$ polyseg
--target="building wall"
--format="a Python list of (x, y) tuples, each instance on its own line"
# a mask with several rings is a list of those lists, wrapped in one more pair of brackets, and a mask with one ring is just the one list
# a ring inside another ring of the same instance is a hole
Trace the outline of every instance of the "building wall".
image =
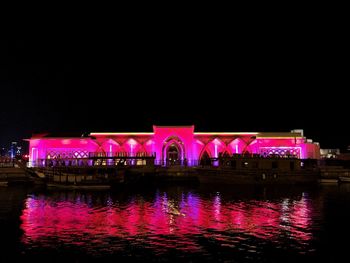
[(191, 163), (193, 162), (191, 161), (197, 157), (193, 155), (194, 131), (194, 126), (178, 127), (165, 127), (153, 126), (156, 158), (158, 162), (164, 161), (166, 157), (166, 151), (169, 146), (173, 144), (180, 148), (181, 159), (187, 159)]
[(90, 137), (82, 138), (64, 138), (34, 137), (29, 140), (30, 144), (29, 150), (30, 160), (34, 162), (41, 159), (68, 158), (81, 158), (88, 157), (89, 153), (94, 153), (103, 154), (107, 156), (138, 156), (151, 155), (155, 156), (157, 163), (162, 164), (167, 160), (169, 147), (176, 147), (179, 152), (179, 159), (186, 160), (189, 166), (198, 164), (201, 157), (205, 155), (211, 158), (216, 158), (224, 154), (230, 156), (235, 154), (271, 156), (296, 157), (302, 159), (316, 159), (320, 158), (320, 146), (316, 143), (310, 143), (298, 133), (206, 133), (194, 132), (194, 126), (153, 126), (153, 133), (91, 133)]
[(319, 144), (313, 143), (305, 143), (304, 142), (303, 147), (305, 154), (305, 158), (303, 159), (320, 159), (321, 157), (320, 152), (320, 148)]
[(88, 152), (96, 152), (99, 148), (96, 142), (90, 138), (83, 139), (79, 138), (44, 138), (42, 139), (34, 138), (30, 140), (29, 151), (30, 159), (29, 157), (30, 162), (35, 162), (39, 159), (44, 159), (63, 158), (67, 157), (76, 158), (81, 158), (88, 157)]

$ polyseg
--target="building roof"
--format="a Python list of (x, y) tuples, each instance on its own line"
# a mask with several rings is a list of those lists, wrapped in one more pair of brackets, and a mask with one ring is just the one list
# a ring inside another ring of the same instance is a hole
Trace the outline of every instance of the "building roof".
[(61, 132), (59, 133), (55, 132), (53, 133), (45, 133), (33, 134), (31, 138), (32, 139), (37, 139), (48, 138), (46, 139), (53, 138), (77, 138), (88, 137), (90, 136), (86, 133), (83, 134), (74, 132)]
[[(83, 133), (83, 134), (75, 132), (63, 132), (57, 133), (47, 133), (33, 134), (30, 139), (40, 139), (47, 138), (45, 139), (56, 138), (88, 138), (96, 136), (147, 136), (154, 135), (154, 132), (99, 132)], [(194, 135), (201, 136), (201, 135), (206, 136), (216, 135), (217, 136), (247, 135), (255, 136), (258, 138), (303, 138), (302, 132), (194, 132)], [(194, 126), (157, 126), (155, 127), (174, 128), (182, 128), (180, 127), (189, 128)]]
[(262, 138), (277, 138), (275, 137), (282, 138), (299, 138), (303, 137), (301, 133), (299, 132), (260, 132), (262, 133), (258, 133), (257, 137)]

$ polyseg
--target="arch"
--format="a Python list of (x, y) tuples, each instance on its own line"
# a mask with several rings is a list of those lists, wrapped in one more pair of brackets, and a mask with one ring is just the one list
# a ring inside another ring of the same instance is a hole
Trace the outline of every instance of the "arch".
[(135, 156), (147, 156), (148, 154), (148, 152), (144, 146), (145, 145), (139, 145), (135, 154)]
[(225, 158), (230, 157), (230, 153), (226, 150), (222, 153), (222, 157), (227, 157)]
[(245, 148), (246, 146), (246, 142), (240, 138), (239, 137), (234, 139), (230, 142), (229, 142), (226, 148), (231, 154), (241, 154)]
[(211, 158), (210, 152), (205, 149), (203, 151), (202, 149), (201, 155), (200, 153), (199, 159), (202, 159), (204, 157)]
[(208, 153), (209, 158), (210, 156), (211, 158), (210, 153), (207, 149), (208, 143), (204, 145), (201, 150), (198, 156), (198, 158), (199, 162), (202, 158), (203, 154), (205, 154), (205, 151), (207, 155)]
[(223, 141), (218, 138), (215, 138), (212, 140), (206, 145), (204, 150), (208, 151), (208, 152), (212, 158), (216, 158), (218, 157), (220, 153), (224, 152), (226, 149), (226, 145)]
[(176, 163), (182, 163), (186, 155), (185, 154), (185, 148), (183, 142), (179, 137), (175, 136), (170, 136), (164, 141), (162, 149), (162, 161), (168, 163), (168, 157), (169, 149), (175, 151), (175, 149), (177, 150), (178, 154), (178, 160), (175, 160)]
[(143, 147), (145, 151), (148, 155), (155, 155), (155, 151), (154, 140), (152, 139), (150, 139), (148, 140), (143, 143)]
[(99, 149), (99, 150), (108, 156), (114, 156), (114, 155), (122, 150), (122, 148), (119, 143), (112, 139), (107, 139), (109, 140), (104, 141), (101, 145)]
[(254, 152), (253, 146), (256, 142), (256, 138), (253, 136), (246, 140), (244, 140), (245, 144), (245, 146), (243, 150), (242, 149), (242, 154), (247, 154), (245, 155), (253, 154)]
[(167, 147), (166, 154), (167, 161), (171, 163), (169, 164), (175, 164), (179, 163), (181, 156), (181, 151), (177, 144), (172, 143)]
[(96, 156), (106, 156), (106, 153), (103, 147), (101, 146), (99, 146), (93, 154)]
[(129, 138), (124, 142), (123, 147), (130, 157), (131, 156), (136, 156), (137, 153), (141, 151), (145, 151), (143, 146), (139, 141), (134, 138)]
[(204, 151), (200, 157), (200, 165), (202, 166), (207, 165), (211, 165), (211, 161), (209, 152), (208, 151)]

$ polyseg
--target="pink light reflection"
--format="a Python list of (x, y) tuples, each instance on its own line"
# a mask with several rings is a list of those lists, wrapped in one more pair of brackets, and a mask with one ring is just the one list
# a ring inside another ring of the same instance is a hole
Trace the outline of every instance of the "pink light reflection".
[(148, 237), (168, 235), (187, 240), (187, 245), (198, 247), (196, 239), (191, 239), (191, 235), (200, 234), (208, 236), (216, 234), (207, 230), (237, 232), (242, 232), (262, 239), (275, 240), (284, 233), (297, 241), (309, 241), (312, 237), (308, 231), (311, 223), (310, 206), (307, 199), (303, 197), (300, 201), (288, 202), (283, 201), (277, 202), (262, 201), (242, 202), (233, 202), (223, 203), (219, 194), (208, 201), (190, 193), (177, 200), (170, 198), (165, 193), (156, 195), (154, 201), (147, 201), (140, 197), (132, 200), (125, 204), (108, 200), (107, 204), (101, 205), (91, 205), (88, 200), (56, 200), (42, 197), (38, 198), (28, 197), (21, 218), (22, 222), (21, 227), (24, 231), (23, 242), (40, 242), (50, 236), (61, 240), (81, 235), (87, 235), (94, 239), (110, 237), (117, 237), (124, 238), (138, 236)]

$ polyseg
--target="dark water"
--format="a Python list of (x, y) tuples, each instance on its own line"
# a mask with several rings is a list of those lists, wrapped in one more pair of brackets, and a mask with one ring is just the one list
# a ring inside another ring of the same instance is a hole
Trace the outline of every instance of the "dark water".
[(146, 189), (126, 189), (104, 192), (50, 191), (4, 187), (0, 188), (0, 229), (1, 233), (0, 262), (31, 260), (50, 262), (73, 262), (102, 261), (115, 262), (119, 261), (162, 262), (172, 261), (181, 262), (317, 262), (343, 262), (350, 252), (349, 246), (350, 230), (350, 185), (334, 186), (292, 187), (271, 186), (267, 187), (219, 187), (195, 188), (177, 187)]

